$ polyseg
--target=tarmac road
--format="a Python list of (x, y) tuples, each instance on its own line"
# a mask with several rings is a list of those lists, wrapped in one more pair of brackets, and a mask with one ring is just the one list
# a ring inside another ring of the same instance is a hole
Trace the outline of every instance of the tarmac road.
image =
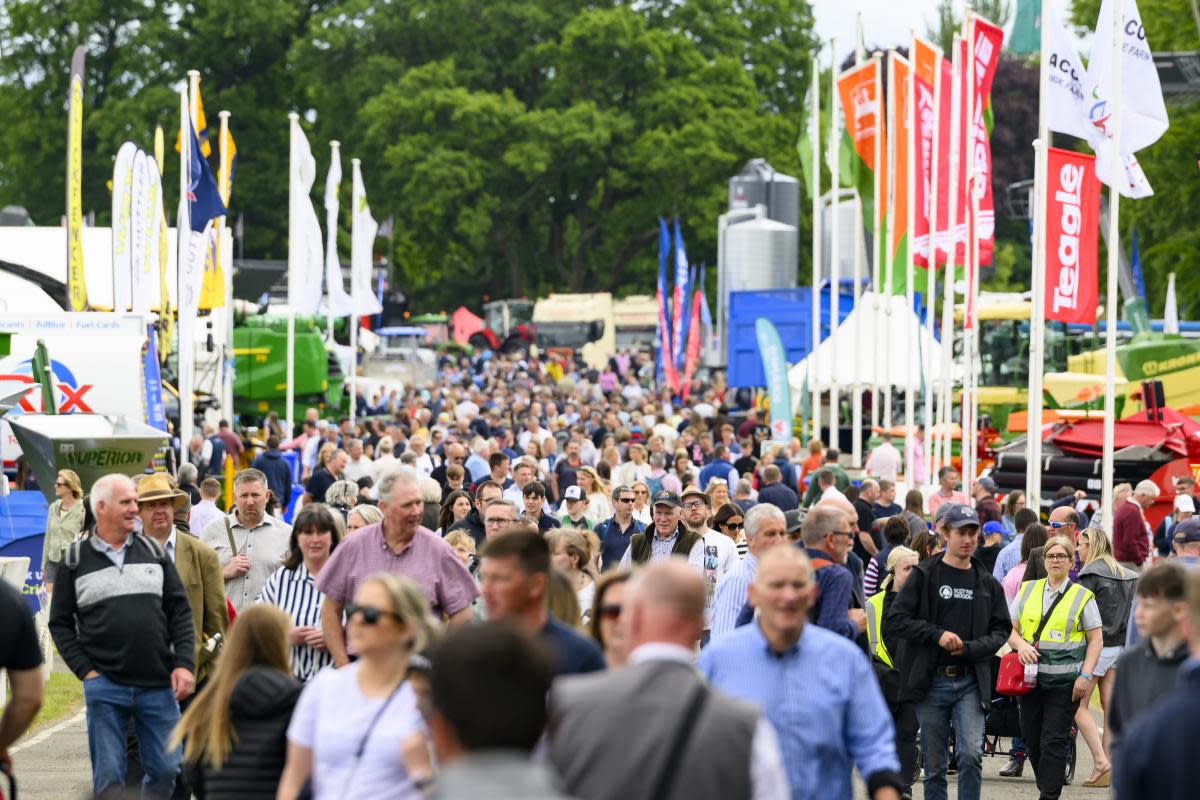
[[(20, 741), (12, 750), (22, 800), (70, 800), (90, 797), (90, 766), (84, 713), (80, 711)], [(1001, 778), (998, 773), (1007, 762), (1007, 756), (984, 756), (982, 800), (1037, 800), (1039, 795), (1029, 764), (1022, 778)], [(1079, 751), (1075, 782), (1063, 790), (1062, 800), (1100, 800), (1110, 797), (1110, 790), (1086, 788), (1079, 785), (1091, 772), (1093, 762), (1084, 741), (1080, 736), (1077, 740)], [(950, 776), (949, 797), (957, 797), (956, 779)], [(914, 788), (914, 799), (925, 797), (919, 782)], [(860, 796), (866, 796), (862, 784), (858, 783)], [(1001, 739), (1001, 748), (1008, 747), (1008, 741)]]

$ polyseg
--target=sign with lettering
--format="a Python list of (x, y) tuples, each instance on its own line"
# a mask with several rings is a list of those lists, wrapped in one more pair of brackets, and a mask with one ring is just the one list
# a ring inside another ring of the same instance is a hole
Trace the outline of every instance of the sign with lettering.
[(1045, 302), (1047, 319), (1068, 323), (1095, 324), (1098, 300), (1098, 236), (1100, 197), (1100, 183), (1095, 172), (1095, 156), (1050, 147), (1048, 152), (1046, 209)]

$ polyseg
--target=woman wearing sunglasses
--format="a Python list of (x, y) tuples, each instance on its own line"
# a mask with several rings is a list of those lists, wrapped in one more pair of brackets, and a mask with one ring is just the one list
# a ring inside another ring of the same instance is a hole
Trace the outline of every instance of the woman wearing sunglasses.
[(1021, 731), (1042, 798), (1055, 800), (1060, 796), (1066, 773), (1072, 724), (1081, 699), (1090, 697), (1095, 683), (1094, 674), (1102, 648), (1102, 621), (1093, 593), (1068, 578), (1076, 554), (1073, 542), (1065, 536), (1054, 536), (1047, 541), (1043, 553), (1047, 577), (1023, 583), (1009, 610), (1014, 627), (1008, 641), (1025, 666), (1036, 665), (1036, 683), (1027, 694), (1019, 697)]
[(1121, 565), (1115, 558), (1107, 535), (1102, 529), (1090, 528), (1081, 532), (1076, 540), (1076, 551), (1082, 566), (1077, 583), (1093, 592), (1102, 621), (1102, 649), (1094, 673), (1100, 689), (1100, 698), (1105, 724), (1102, 738), (1088, 707), (1090, 695), (1082, 700), (1076, 714), (1076, 721), (1092, 753), (1094, 766), (1092, 774), (1082, 782), (1084, 786), (1108, 787), (1111, 780), (1111, 732), (1107, 720), (1109, 705), (1116, 674), (1114, 665), (1125, 643), (1137, 574)]
[(50, 505), (47, 518), (42, 561), (42, 569), (47, 593), (52, 592), (58, 566), (65, 551), (78, 536), (83, 528), (85, 512), (80, 478), (74, 471), (65, 469), (58, 472), (54, 486), (54, 491), (57, 499)]
[(278, 800), (294, 800), (309, 779), (315, 800), (364, 797), (418, 800), (428, 775), (413, 775), (412, 763), (396, 757), (422, 728), (417, 695), (406, 678), (412, 656), (430, 644), (436, 628), (422, 591), (409, 578), (381, 572), (364, 581), (353, 602), (346, 605), (348, 649), (359, 657), (344, 668), (323, 670), (304, 690), (288, 730), (288, 757), (278, 792)]
[(743, 557), (747, 551), (747, 545), (744, 534), (744, 514), (740, 507), (728, 502), (718, 507), (713, 517), (713, 527), (720, 533), (730, 538), (737, 547), (739, 557)]
[(628, 581), (632, 575), (632, 571), (628, 569), (614, 569), (601, 575), (596, 585), (588, 628), (589, 633), (603, 651), (606, 664), (609, 670), (625, 666), (628, 655), (628, 649), (624, 629), (620, 621)]
[(632, 485), (632, 489), (634, 493), (633, 518), (645, 525), (649, 525), (652, 520), (651, 509), (649, 501), (650, 497), (650, 490), (647, 484), (641, 480), (637, 480)]

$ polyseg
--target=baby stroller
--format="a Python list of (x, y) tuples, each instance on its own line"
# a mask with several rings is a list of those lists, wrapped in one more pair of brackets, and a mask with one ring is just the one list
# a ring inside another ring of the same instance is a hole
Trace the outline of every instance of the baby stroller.
[[(996, 696), (992, 698), (990, 710), (985, 720), (984, 737), (982, 756), (993, 756), (1012, 757), (1014, 753), (1011, 748), (1001, 747), (1001, 739), (1021, 735), (1019, 709), (1017, 699), (1013, 697)], [(1072, 784), (1075, 773), (1077, 757), (1077, 728), (1072, 724), (1064, 781), (1064, 785)]]

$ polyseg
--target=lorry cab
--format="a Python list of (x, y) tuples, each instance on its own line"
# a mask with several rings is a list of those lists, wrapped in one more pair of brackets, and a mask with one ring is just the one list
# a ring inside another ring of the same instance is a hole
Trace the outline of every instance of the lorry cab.
[(550, 353), (571, 358), (577, 353), (589, 367), (602, 371), (616, 351), (616, 328), (612, 295), (606, 291), (597, 293), (553, 294), (536, 302), (533, 312), (538, 347)]

